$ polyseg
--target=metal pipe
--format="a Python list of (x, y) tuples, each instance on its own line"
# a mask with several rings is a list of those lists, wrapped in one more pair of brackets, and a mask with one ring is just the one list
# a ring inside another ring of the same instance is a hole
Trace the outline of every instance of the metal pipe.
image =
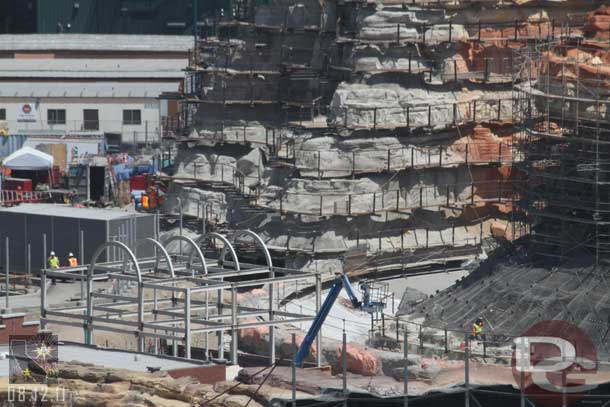
[(87, 201), (88, 203), (91, 199), (90, 188), (90, 167), (89, 162), (87, 162), (86, 167), (86, 189), (87, 187), (86, 194)]
[[(343, 406), (347, 407), (347, 336), (345, 330), (343, 330), (342, 339), (342, 388), (344, 399)], [(318, 350), (319, 353), (322, 350)]]
[(237, 315), (238, 311), (237, 302), (237, 291), (235, 286), (233, 285), (231, 289), (231, 302), (232, 300), (231, 309), (231, 323), (232, 327), (231, 336), (231, 362), (234, 366), (238, 364), (238, 332), (237, 328), (238, 320)]
[(27, 244), (27, 271), (28, 277), (27, 277), (29, 280), (31, 273), (31, 244), (29, 241)]
[(144, 353), (144, 337), (142, 334), (144, 330), (143, 323), (144, 325), (144, 288), (141, 281), (138, 284), (138, 330), (137, 334), (138, 342), (137, 346), (138, 352)]
[(87, 274), (87, 308), (86, 315), (87, 319), (84, 324), (85, 336), (85, 344), (90, 345), (92, 344), (92, 338), (93, 332), (92, 322), (91, 318), (93, 317), (93, 295), (92, 297), (93, 289), (93, 280), (91, 270)]
[(6, 286), (5, 295), (6, 295), (5, 302), (5, 307), (7, 311), (9, 308), (9, 295), (10, 297), (9, 288), (10, 283), (9, 270), (10, 259), (9, 246), (9, 238), (8, 235), (5, 239), (5, 282)]
[[(204, 320), (207, 321), (209, 317), (209, 291), (205, 291), (205, 311)], [(209, 360), (209, 333), (207, 332), (206, 331), (204, 339), (205, 357), (206, 360)]]
[[(405, 326), (404, 337), (404, 345), (403, 347), (404, 357), (403, 384), (403, 406), (408, 407), (408, 330)], [(398, 325), (397, 328), (398, 330)]]
[[(84, 264), (84, 231), (80, 229), (79, 238), (79, 264), (82, 265)], [(81, 278), (80, 283), (80, 300), (82, 301), (84, 298), (84, 279)], [(84, 269), (80, 272), (82, 276), (84, 273)]]
[[(158, 317), (157, 314), (157, 288), (153, 289), (153, 319), (156, 323)], [(158, 338), (154, 337), (154, 354), (158, 355), (159, 351), (158, 347), (159, 343)], [(154, 333), (156, 334), (158, 330), (154, 329)]]
[(465, 371), (464, 373), (465, 381), (464, 379), (465, 385), (465, 396), (464, 403), (465, 407), (470, 407), (470, 387), (469, 370), (470, 348), (470, 339), (468, 333), (465, 333), (465, 351), (464, 356), (465, 360), (464, 367)]
[(43, 267), (41, 271), (40, 276), (41, 301), (40, 309), (41, 311), (41, 316), (40, 327), (42, 331), (46, 330), (46, 322), (44, 322), (44, 318), (46, 318), (47, 295), (46, 286), (46, 273)]
[[(224, 360), (224, 330), (220, 330), (218, 333), (218, 357), (220, 360)], [(217, 312), (219, 315), (224, 314), (223, 302), (224, 300), (224, 292), (222, 288), (217, 291)], [(223, 279), (220, 280), (223, 281)]]
[[(316, 364), (318, 368), (322, 367), (322, 328), (319, 329), (316, 339), (316, 350), (317, 348), (316, 357)], [(316, 275), (316, 313), (320, 312), (321, 302), (321, 274), (318, 272)]]
[(296, 334), (292, 332), (292, 358), (291, 362), (292, 384), (292, 407), (296, 407), (296, 364), (294, 359), (295, 359), (297, 353), (296, 338)]
[[(182, 204), (182, 200), (179, 196), (177, 199), (179, 212), (179, 234), (182, 238), (183, 234), (183, 215)], [(179, 245), (179, 252), (181, 256), (183, 254), (182, 245), (182, 240), (180, 240)]]
[(184, 293), (185, 297), (184, 308), (184, 329), (185, 339), (184, 344), (185, 348), (184, 352), (187, 359), (191, 359), (191, 295), (190, 288), (186, 287)]

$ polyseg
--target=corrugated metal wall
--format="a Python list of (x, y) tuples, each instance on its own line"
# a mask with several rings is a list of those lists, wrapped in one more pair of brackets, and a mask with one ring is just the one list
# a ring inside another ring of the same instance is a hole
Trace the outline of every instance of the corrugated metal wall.
[[(100, 245), (106, 242), (107, 236), (111, 239), (118, 238), (119, 231), (122, 226), (123, 233), (130, 232), (129, 225), (132, 221), (135, 225), (136, 239), (154, 237), (154, 215), (138, 216), (134, 223), (129, 217), (110, 221), (102, 220), (82, 219), (7, 212), (0, 212), (0, 263), (3, 268), (5, 264), (5, 238), (10, 237), (10, 262), (11, 272), (25, 272), (27, 268), (27, 244), (30, 243), (32, 258), (32, 272), (36, 273), (42, 267), (46, 265), (46, 258), (51, 250), (55, 251), (60, 260), (62, 266), (66, 265), (69, 251), (79, 256), (79, 230), (84, 231), (84, 262), (89, 263), (94, 252)], [(151, 256), (155, 253), (151, 246), (143, 246), (138, 252), (138, 257)], [(112, 250), (108, 250), (107, 256), (103, 254), (99, 261), (112, 260)], [(47, 241), (47, 253), (43, 253), (43, 237), (45, 233)], [(133, 240), (129, 237), (121, 239), (126, 243)]]
[[(154, 238), (155, 222), (154, 214), (129, 218), (116, 219), (109, 221), (108, 236), (108, 240), (117, 240), (132, 247), (135, 241), (149, 237)], [(149, 257), (154, 255), (154, 248), (150, 245), (144, 244), (137, 249), (137, 257)], [(111, 254), (109, 260), (113, 260)]]

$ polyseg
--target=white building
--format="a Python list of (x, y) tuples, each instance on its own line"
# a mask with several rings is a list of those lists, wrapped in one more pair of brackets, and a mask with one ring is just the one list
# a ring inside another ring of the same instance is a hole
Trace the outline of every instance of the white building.
[(193, 43), (191, 37), (178, 36), (57, 34), (59, 35), (0, 35), (0, 128), (4, 127), (11, 134), (40, 135), (67, 135), (92, 134), (121, 136), (124, 144), (159, 142), (164, 117), (176, 111), (178, 106), (157, 98), (163, 93), (177, 92), (184, 79), (184, 69), (188, 64), (188, 52)]

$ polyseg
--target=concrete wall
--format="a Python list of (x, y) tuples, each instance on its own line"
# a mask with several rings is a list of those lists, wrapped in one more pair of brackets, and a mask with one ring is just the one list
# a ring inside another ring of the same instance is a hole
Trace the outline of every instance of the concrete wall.
[[(38, 134), (46, 132), (87, 133), (122, 133), (124, 143), (133, 143), (135, 138), (141, 143), (145, 142), (147, 132), (149, 142), (159, 142), (160, 105), (159, 100), (153, 97), (149, 98), (10, 98), (1, 97), (0, 102), (0, 109), (6, 109), (6, 118), (10, 134)], [(99, 130), (84, 130), (83, 109), (98, 109)], [(23, 103), (28, 103), (36, 107), (36, 118), (34, 122), (24, 122), (18, 121), (18, 113), (20, 108)], [(66, 109), (66, 124), (49, 124), (47, 120), (48, 109)], [(136, 125), (123, 124), (123, 110), (141, 110), (141, 125)]]

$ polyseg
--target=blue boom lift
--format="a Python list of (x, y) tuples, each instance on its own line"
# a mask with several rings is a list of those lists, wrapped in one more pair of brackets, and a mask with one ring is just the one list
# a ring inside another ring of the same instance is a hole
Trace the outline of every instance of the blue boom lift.
[(376, 301), (372, 299), (371, 286), (366, 282), (360, 283), (360, 288), (363, 293), (363, 297), (362, 301), (359, 300), (353, 287), (345, 273), (337, 275), (329, 292), (301, 345), (299, 350), (294, 360), (296, 366), (302, 367), (304, 361), (310, 353), (310, 349), (312, 344), (340, 293), (341, 289), (345, 288), (353, 307), (371, 313), (383, 310), (385, 304), (381, 301)]

